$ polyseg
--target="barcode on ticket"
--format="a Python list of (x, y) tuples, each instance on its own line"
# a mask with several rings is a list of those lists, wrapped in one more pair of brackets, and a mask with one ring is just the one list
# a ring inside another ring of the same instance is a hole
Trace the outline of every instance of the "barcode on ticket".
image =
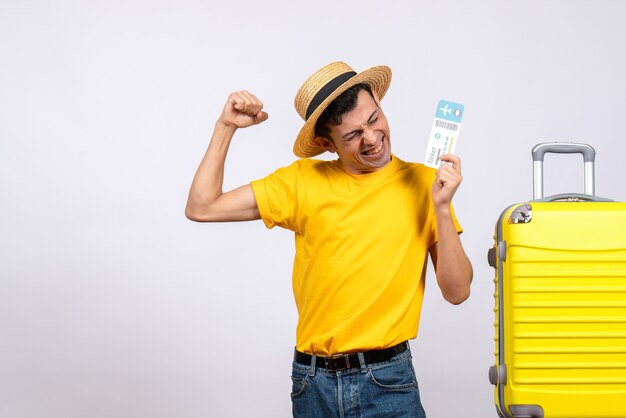
[(454, 131), (458, 131), (459, 125), (437, 119), (435, 119), (435, 125), (442, 128), (447, 129)]

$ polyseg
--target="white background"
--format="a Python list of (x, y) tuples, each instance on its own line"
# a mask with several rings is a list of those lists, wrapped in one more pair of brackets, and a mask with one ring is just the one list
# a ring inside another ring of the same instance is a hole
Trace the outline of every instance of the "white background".
[[(207, 145), (214, 122), (231, 90), (248, 89), (262, 98), (271, 117), (265, 124), (238, 132), (227, 161), (225, 189), (247, 183), (295, 160), (290, 148), (301, 123), (291, 103), (299, 86), (314, 70), (334, 60), (346, 61), (358, 71), (384, 63), (394, 70), (392, 85), (383, 104), (391, 125), (393, 152), (405, 160), (422, 161), (438, 99), (462, 102), (466, 110), (457, 151), (463, 160), (464, 182), (454, 201), (464, 232), (462, 240), (476, 270), (470, 299), (458, 308), (443, 302), (430, 270), (419, 338), (411, 342), (423, 400), (430, 418), (496, 417), (487, 371), (493, 361), (493, 271), (485, 262), (497, 217), (507, 205), (532, 198), (531, 147), (541, 141), (588, 142), (597, 149), (596, 194), (626, 201), (623, 122), (626, 109), (626, 2), (614, 1), (279, 1), (86, 1), (0, 0), (0, 416), (4, 418), (290, 417), (290, 368), (296, 317), (290, 285), (293, 238), (287, 230), (267, 230), (262, 223), (196, 224), (185, 219), (183, 211), (190, 182)], [(578, 155), (546, 157), (546, 193), (582, 192), (582, 160)]]

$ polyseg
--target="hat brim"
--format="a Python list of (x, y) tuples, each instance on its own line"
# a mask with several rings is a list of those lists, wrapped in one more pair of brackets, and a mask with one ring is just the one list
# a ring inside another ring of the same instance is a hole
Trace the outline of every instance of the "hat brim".
[(348, 89), (357, 84), (364, 83), (369, 84), (372, 90), (378, 94), (379, 100), (383, 98), (389, 87), (391, 79), (391, 69), (386, 66), (375, 66), (364, 71), (356, 75), (341, 85), (321, 103), (313, 112), (305, 122), (298, 135), (295, 141), (293, 149), (294, 154), (301, 158), (309, 158), (323, 153), (325, 149), (315, 143), (315, 126), (319, 117), (331, 102)]

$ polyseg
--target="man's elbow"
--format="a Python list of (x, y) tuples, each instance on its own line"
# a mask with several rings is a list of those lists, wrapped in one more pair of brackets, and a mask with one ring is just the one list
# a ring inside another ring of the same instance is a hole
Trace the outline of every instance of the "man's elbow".
[(195, 222), (207, 222), (206, 216), (203, 216), (203, 213), (197, 209), (192, 206), (188, 205), (187, 205), (184, 212), (187, 219), (188, 219)]
[(458, 305), (466, 301), (470, 296), (470, 288), (473, 278), (473, 268), (467, 259), (467, 263), (460, 269), (454, 272), (447, 272), (447, 280), (443, 280), (439, 281), (443, 296), (446, 301), (454, 305)]
[(449, 282), (447, 286), (443, 286), (441, 287), (443, 298), (448, 302), (454, 305), (459, 305), (467, 300), (470, 296), (471, 291), (470, 286), (472, 281), (473, 273), (470, 269), (470, 271), (462, 275), (463, 278), (457, 276), (457, 280)]
[(453, 291), (443, 292), (443, 296), (446, 301), (454, 305), (459, 305), (466, 301), (469, 297), (471, 292), (469, 285), (461, 288), (456, 289)]
[(198, 222), (199, 220), (194, 212), (186, 208), (184, 213), (186, 218), (191, 221)]

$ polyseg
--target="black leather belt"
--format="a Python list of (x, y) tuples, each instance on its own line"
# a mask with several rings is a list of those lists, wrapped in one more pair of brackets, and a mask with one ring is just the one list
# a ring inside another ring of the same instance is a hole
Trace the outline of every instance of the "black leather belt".
[[(349, 354), (339, 354), (328, 357), (317, 356), (315, 361), (316, 367), (326, 369), (332, 371), (338, 371), (353, 368), (360, 368), (361, 366), (358, 353), (351, 353)], [(378, 363), (386, 361), (408, 349), (408, 342), (405, 341), (395, 346), (386, 349), (374, 350), (363, 352), (364, 359), (366, 364)], [(300, 352), (296, 350), (294, 357), (294, 362), (304, 365), (311, 365), (312, 355)]]

